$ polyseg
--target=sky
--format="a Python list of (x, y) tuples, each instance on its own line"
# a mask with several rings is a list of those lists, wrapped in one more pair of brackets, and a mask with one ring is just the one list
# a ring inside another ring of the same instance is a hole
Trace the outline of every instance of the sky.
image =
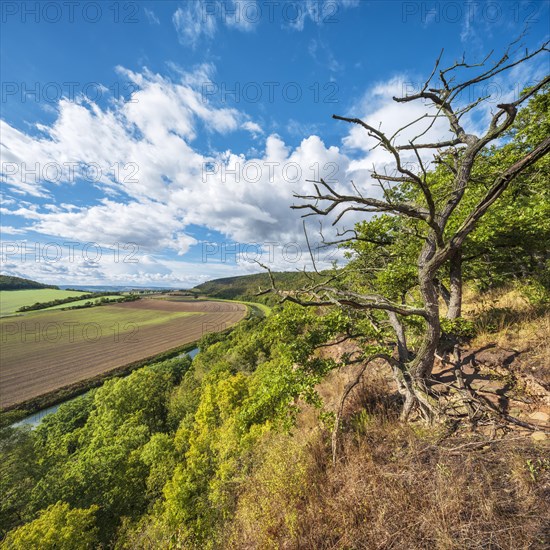
[[(391, 97), (415, 93), (430, 74), (443, 48), (442, 66), (448, 66), (465, 56), (468, 63), (477, 63), (494, 49), (493, 59), (503, 54), (510, 42), (522, 35), (512, 52), (534, 50), (550, 37), (548, 1), (417, 2), (352, 0), (246, 0), (75, 2), (1, 2), (1, 83), (0, 144), (2, 185), (1, 228), (1, 273), (62, 285), (123, 285), (189, 288), (206, 280), (261, 271), (261, 263), (275, 270), (312, 269), (312, 255), (319, 269), (342, 260), (342, 251), (319, 246), (362, 219), (352, 213), (333, 228), (329, 218), (301, 217), (302, 211), (289, 208), (301, 202), (292, 195), (312, 193), (312, 180), (326, 179), (339, 190), (351, 190), (351, 185), (374, 196), (380, 191), (370, 177), (370, 168), (391, 167), (390, 161), (360, 129), (331, 118), (333, 114), (360, 117), (390, 134), (431, 107), (421, 102), (398, 104)], [(493, 79), (460, 100), (491, 96), (467, 121), (469, 131), (482, 131), (493, 107), (548, 73), (548, 56), (539, 58)], [(438, 120), (425, 137), (449, 138), (448, 128)], [(418, 132), (407, 129), (395, 139), (408, 140)]]

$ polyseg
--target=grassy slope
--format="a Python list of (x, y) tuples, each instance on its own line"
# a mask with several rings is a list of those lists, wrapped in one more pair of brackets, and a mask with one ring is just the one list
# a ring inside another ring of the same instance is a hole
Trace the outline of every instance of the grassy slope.
[[(262, 297), (256, 296), (260, 288), (265, 289), (270, 288), (271, 284), (268, 273), (260, 273), (251, 275), (223, 278), (206, 282), (192, 289), (194, 292), (212, 297), (228, 299), (234, 299), (266, 303), (271, 303), (277, 300), (276, 297), (267, 295)], [(282, 288), (289, 290), (297, 289), (311, 282), (302, 272), (277, 272), (273, 274), (276, 285)]]
[[(381, 369), (371, 369), (351, 395), (346, 406), (337, 462), (332, 464), (330, 429), (319, 420), (319, 411), (310, 405), (301, 404), (297, 427), (291, 435), (283, 434), (267, 437), (256, 453), (257, 465), (252, 475), (242, 484), (235, 517), (226, 530), (229, 548), (427, 548), (457, 550), (465, 548), (545, 549), (550, 519), (548, 441), (536, 441), (527, 430), (487, 426), (472, 432), (466, 429), (452, 433), (443, 425), (402, 424), (399, 420), (400, 405), (389, 373)], [(469, 346), (471, 351), (493, 344), (522, 352), (509, 368), (511, 372), (524, 371), (547, 377), (550, 354), (550, 308), (532, 307), (516, 290), (499, 290), (479, 296), (466, 292), (465, 315), (476, 320), (478, 334)], [(328, 410), (335, 410), (345, 387), (355, 376), (348, 367), (333, 372), (317, 387)], [(517, 388), (526, 411), (550, 411), (544, 401)], [(487, 381), (495, 381), (495, 373)], [(506, 385), (510, 378), (504, 374)]]
[(6, 315), (14, 313), (22, 306), (28, 306), (38, 302), (45, 302), (57, 299), (79, 296), (87, 293), (82, 292), (51, 289), (33, 289), (31, 290), (22, 290), (0, 291), (0, 315)]
[(522, 293), (515, 289), (506, 289), (487, 292), (479, 296), (467, 290), (465, 297), (464, 314), (475, 321), (477, 332), (476, 336), (470, 344), (471, 349), (478, 349), (487, 346), (495, 345), (500, 348), (517, 351), (518, 355), (514, 362), (514, 369), (534, 376), (545, 383), (550, 382), (550, 306), (533, 307)]

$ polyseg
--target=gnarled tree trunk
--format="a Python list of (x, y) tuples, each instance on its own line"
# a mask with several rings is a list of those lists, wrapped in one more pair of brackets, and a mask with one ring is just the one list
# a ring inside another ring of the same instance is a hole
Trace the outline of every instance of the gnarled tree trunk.
[(448, 309), (447, 314), (447, 319), (454, 320), (461, 316), (462, 308), (462, 292), (463, 288), (462, 269), (462, 252), (459, 248), (450, 259), (450, 292)]

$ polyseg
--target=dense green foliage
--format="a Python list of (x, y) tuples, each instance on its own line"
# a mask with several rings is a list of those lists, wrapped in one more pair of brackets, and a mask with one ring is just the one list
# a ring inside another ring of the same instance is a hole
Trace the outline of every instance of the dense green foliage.
[[(344, 330), (348, 320), (336, 311), (320, 316), (310, 310), (290, 305), (266, 319), (243, 322), (229, 336), (207, 335), (201, 343), (201, 351), (191, 365), (187, 358), (171, 360), (139, 369), (127, 377), (106, 382), (101, 388), (61, 406), (57, 412), (46, 417), (36, 430), (6, 427), (1, 432), (2, 469), (1, 485), (4, 498), (1, 505), (2, 533), (11, 532), (9, 540), (29, 540), (44, 529), (47, 523), (63, 525), (64, 530), (76, 529), (76, 523), (86, 522), (86, 537), (97, 531), (96, 543), (116, 540), (119, 547), (145, 547), (144, 538), (156, 540), (154, 547), (161, 547), (167, 540), (198, 547), (214, 546), (222, 535), (224, 523), (232, 514), (240, 480), (249, 467), (254, 445), (270, 430), (291, 428), (299, 396), (315, 405), (320, 402), (313, 388), (334, 365), (334, 361), (313, 356), (314, 347)], [(14, 531), (22, 522), (27, 526)]]
[(59, 286), (43, 284), (32, 280), (13, 276), (0, 275), (0, 290), (12, 290), (35, 289), (54, 289), (59, 290)]
[(94, 548), (97, 535), (97, 531), (94, 514), (98, 508), (94, 505), (88, 509), (71, 509), (68, 504), (59, 502), (42, 511), (37, 519), (13, 531), (7, 538), (4, 544), (6, 548), (14, 550), (26, 550), (30, 548), (40, 548), (44, 550), (53, 550), (62, 548), (68, 550), (81, 550)]
[[(550, 211), (550, 158), (546, 156), (520, 175), (514, 183), (501, 198), (497, 207), (491, 210), (480, 222), (478, 227), (468, 240), (464, 254), (465, 260), (465, 276), (476, 283), (481, 289), (508, 284), (512, 279), (530, 283), (530, 299), (547, 301), (550, 297)], [(533, 97), (526, 108), (520, 111), (514, 124), (506, 136), (507, 142), (503, 147), (490, 149), (476, 166), (476, 187), (470, 198), (470, 203), (485, 191), (487, 182), (497, 174), (501, 168), (514, 163), (531, 150), (533, 143), (538, 143), (550, 134), (550, 85)]]

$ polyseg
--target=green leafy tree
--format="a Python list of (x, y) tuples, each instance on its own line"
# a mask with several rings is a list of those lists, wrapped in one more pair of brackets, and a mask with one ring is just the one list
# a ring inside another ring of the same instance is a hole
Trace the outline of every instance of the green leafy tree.
[(20, 527), (9, 533), (3, 543), (3, 547), (10, 550), (27, 550), (31, 549), (52, 550), (83, 550), (96, 548), (98, 543), (97, 534), (98, 530), (95, 524), (95, 515), (98, 506), (92, 506), (86, 509), (72, 509), (67, 503), (59, 502), (50, 506), (40, 513), (39, 517), (33, 521)]
[[(509, 282), (513, 278), (543, 289), (546, 296), (550, 290), (549, 264), (550, 256), (548, 244), (550, 240), (550, 189), (548, 185), (550, 174), (550, 157), (545, 156), (518, 175), (513, 185), (504, 192), (498, 202), (498, 207), (488, 211), (465, 241), (461, 261), (464, 280), (474, 281), (481, 289)], [(526, 107), (519, 112), (513, 125), (505, 136), (506, 144), (501, 147), (493, 147), (482, 156), (476, 164), (472, 179), (472, 190), (468, 202), (470, 206), (486, 190), (491, 177), (495, 177), (501, 167), (517, 162), (530, 151), (533, 143), (539, 143), (550, 134), (550, 86), (546, 85), (532, 97)]]
[[(489, 57), (482, 64), (470, 65), (463, 60), (440, 70), (440, 56), (432, 73), (419, 92), (409, 96), (393, 98), (399, 103), (422, 102), (426, 107), (426, 115), (406, 124), (391, 136), (361, 119), (337, 116), (333, 118), (359, 125), (376, 146), (386, 151), (393, 160), (395, 173), (373, 171), (372, 178), (380, 183), (382, 198), (366, 196), (355, 187), (352, 195), (339, 191), (323, 180), (316, 182), (314, 194), (296, 196), (306, 202), (292, 207), (307, 210), (306, 215), (335, 216), (335, 225), (350, 211), (381, 216), (342, 240), (358, 249), (371, 247), (372, 253), (362, 256), (364, 272), (356, 271), (350, 280), (348, 273), (339, 274), (338, 281), (331, 279), (309, 285), (298, 292), (286, 292), (283, 299), (314, 307), (335, 306), (383, 315), (393, 334), (397, 354), (376, 353), (377, 357), (391, 364), (404, 400), (403, 419), (416, 410), (427, 420), (439, 415), (437, 403), (428, 389), (436, 355), (442, 344), (441, 310), (439, 301), (443, 280), (449, 279), (447, 318), (460, 318), (462, 299), (462, 259), (474, 232), (508, 190), (513, 191), (520, 175), (542, 168), (538, 163), (550, 150), (550, 137), (543, 132), (528, 132), (520, 117), (513, 146), (494, 145), (497, 140), (506, 139), (513, 128), (521, 106), (550, 83), (550, 75), (512, 101), (497, 105), (485, 130), (477, 135), (465, 130), (464, 116), (476, 112), (489, 98), (485, 96), (465, 105), (460, 99), (479, 84), (549, 51), (546, 43), (534, 52), (512, 53), (513, 44), (501, 58), (486, 67)], [(422, 138), (437, 119), (445, 120), (452, 137), (429, 143)], [(420, 330), (418, 343), (411, 347), (405, 338), (408, 324), (416, 324)], [(399, 134), (424, 121), (428, 121), (408, 143), (400, 142)], [(430, 152), (440, 171), (431, 172), (423, 159), (424, 152)], [(482, 182), (477, 181), (478, 169), (484, 172)], [(416, 160), (416, 168), (410, 166), (411, 154)], [(471, 78), (463, 78), (470, 71), (478, 72)], [(453, 351), (456, 357), (459, 351), (455, 344)], [(439, 82), (432, 82), (437, 72)], [(374, 251), (383, 257), (376, 259)], [(272, 291), (277, 292), (272, 280)]]
[(26, 519), (26, 510), (31, 497), (32, 490), (42, 471), (38, 466), (34, 451), (33, 435), (28, 428), (16, 428), (6, 427), (0, 430), (0, 536), (4, 535), (11, 529)]
[[(106, 542), (111, 538), (123, 516), (135, 519), (145, 511), (150, 501), (157, 498), (164, 482), (171, 476), (170, 446), (162, 436), (168, 429), (168, 407), (170, 394), (190, 364), (188, 358), (156, 364), (137, 370), (125, 378), (110, 380), (90, 395), (63, 406), (33, 433), (37, 480), (30, 493), (24, 517), (31, 518), (39, 511), (60, 500), (78, 508), (88, 508), (93, 505), (99, 506), (97, 513), (100, 540)], [(155, 462), (163, 455), (167, 462), (161, 466)]]

